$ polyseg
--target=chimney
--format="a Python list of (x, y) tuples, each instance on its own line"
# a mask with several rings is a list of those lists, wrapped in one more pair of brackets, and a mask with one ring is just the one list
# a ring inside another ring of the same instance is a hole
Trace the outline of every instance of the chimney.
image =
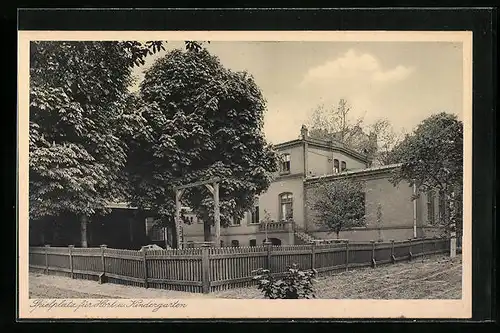
[(304, 140), (308, 138), (308, 130), (306, 126), (304, 125), (302, 125), (301, 130), (301, 138)]

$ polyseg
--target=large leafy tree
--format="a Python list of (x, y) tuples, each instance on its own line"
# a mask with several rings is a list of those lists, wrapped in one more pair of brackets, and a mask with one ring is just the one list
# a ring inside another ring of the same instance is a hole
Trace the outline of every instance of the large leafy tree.
[(442, 112), (431, 116), (420, 123), (413, 132), (404, 139), (391, 153), (390, 160), (395, 163), (402, 163), (401, 168), (397, 169), (391, 181), (396, 184), (403, 180), (414, 183), (418, 189), (418, 194), (438, 189), (440, 195), (445, 198), (445, 214), (440, 222), (445, 225), (456, 224), (457, 228), (461, 228), (462, 212), (461, 214), (463, 174), (463, 123), (456, 117), (458, 116)]
[(313, 190), (313, 194), (309, 200), (308, 205), (316, 217), (316, 224), (330, 231), (335, 233), (338, 239), (341, 231), (358, 226), (363, 226), (365, 222), (365, 212), (364, 189), (362, 182), (348, 178), (342, 178), (337, 180), (331, 181), (323, 180), (319, 182)]
[[(223, 67), (217, 58), (201, 48), (186, 51), (174, 50), (155, 62), (146, 72), (140, 87), (140, 110), (147, 123), (145, 134), (134, 140), (127, 170), (134, 190), (134, 204), (154, 209), (161, 221), (172, 223), (174, 208), (173, 186), (206, 179), (215, 176), (221, 177), (220, 194), (221, 224), (226, 226), (232, 218), (242, 218), (244, 212), (252, 207), (255, 196), (266, 190), (270, 184), (272, 172), (277, 170), (276, 153), (266, 142), (262, 131), (265, 100), (253, 79), (247, 72), (235, 72)], [(205, 239), (210, 241), (210, 228), (213, 223), (213, 198), (205, 187), (197, 187), (184, 192), (183, 203), (191, 208), (205, 224)]]
[[(143, 119), (134, 109), (136, 98), (129, 94), (129, 88), (133, 81), (132, 68), (144, 64), (145, 57), (162, 49), (164, 44), (160, 41), (142, 42), (131, 41), (109, 42), (65, 42), (41, 41), (32, 42), (30, 52), (30, 106), (29, 177), (30, 219), (35, 220), (67, 213), (83, 217), (107, 212), (106, 206), (109, 202), (127, 198), (127, 184), (123, 168), (127, 160), (128, 140), (141, 133)], [(196, 48), (200, 44), (196, 42), (186, 42), (186, 48)], [(86, 247), (86, 240), (82, 239), (82, 245)], [(86, 237), (84, 228), (82, 238)]]

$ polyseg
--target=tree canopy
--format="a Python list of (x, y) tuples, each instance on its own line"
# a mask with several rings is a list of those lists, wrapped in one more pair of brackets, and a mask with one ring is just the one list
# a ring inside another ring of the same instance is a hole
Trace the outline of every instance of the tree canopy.
[[(105, 212), (107, 203), (126, 198), (128, 193), (123, 169), (127, 158), (129, 136), (136, 136), (142, 128), (143, 119), (132, 106), (137, 100), (128, 91), (134, 79), (132, 75), (133, 67), (144, 64), (144, 58), (163, 49), (163, 41), (123, 41), (95, 42), (37, 41), (30, 44), (30, 99), (29, 182), (30, 218), (35, 219), (67, 213), (87, 216), (99, 212)], [(197, 42), (186, 42), (186, 48), (196, 48)]]
[(413, 132), (409, 135), (394, 149), (390, 155), (391, 162), (402, 164), (401, 168), (397, 169), (392, 178), (392, 182), (396, 184), (403, 180), (414, 183), (419, 190), (418, 194), (436, 189), (446, 198), (448, 209), (445, 215), (445, 221), (439, 221), (448, 224), (455, 221), (459, 227), (461, 219), (461, 210), (463, 175), (463, 123), (454, 115), (442, 112), (431, 116), (420, 123)]
[(402, 167), (398, 169), (393, 178), (394, 183), (402, 180), (406, 180), (412, 183), (415, 182), (419, 189), (425, 191), (436, 188), (445, 190), (449, 187), (462, 184), (463, 174), (463, 124), (455, 115), (444, 113), (440, 113), (431, 116), (420, 123), (413, 132), (412, 134), (406, 136), (404, 140), (396, 147), (391, 154), (390, 159), (392, 163), (402, 163)]
[(381, 165), (385, 165), (389, 163), (388, 156), (391, 150), (400, 141), (400, 135), (396, 132), (387, 119), (378, 119), (373, 124), (365, 125), (363, 117), (352, 118), (352, 110), (347, 100), (340, 99), (338, 105), (319, 105), (313, 112), (309, 121), (310, 129), (309, 133), (311, 137), (319, 139), (337, 141), (358, 152), (369, 156), (375, 164)]
[(336, 234), (338, 238), (341, 231), (358, 226), (363, 226), (365, 222), (365, 213), (364, 190), (363, 184), (356, 180), (348, 178), (344, 178), (332, 181), (324, 180), (319, 183), (314, 190), (314, 193), (309, 200), (308, 204), (317, 219), (317, 224)]
[[(242, 218), (244, 212), (252, 207), (255, 196), (266, 190), (270, 184), (272, 173), (277, 170), (277, 156), (271, 146), (266, 142), (262, 131), (263, 119), (266, 103), (252, 76), (245, 72), (235, 72), (223, 67), (217, 58), (205, 50), (173, 50), (155, 62), (145, 73), (144, 79), (140, 86), (140, 112), (145, 121), (143, 134), (132, 140), (127, 171), (133, 189), (133, 202), (140, 207), (152, 208), (165, 221), (171, 221), (174, 210), (174, 199), (173, 186), (202, 180), (216, 176), (221, 177), (220, 196), (221, 224), (226, 226), (232, 218)], [(213, 223), (213, 202), (211, 194), (203, 187), (186, 190), (183, 200), (208, 227)], [(204, 236), (209, 237), (207, 228)]]

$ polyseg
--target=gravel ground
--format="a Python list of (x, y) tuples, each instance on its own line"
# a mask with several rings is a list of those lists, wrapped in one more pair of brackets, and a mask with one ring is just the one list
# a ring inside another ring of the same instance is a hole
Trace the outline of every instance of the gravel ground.
[[(387, 265), (376, 268), (362, 268), (316, 278), (314, 285), (317, 298), (328, 299), (454, 299), (461, 299), (462, 260), (460, 255), (453, 259), (441, 256), (436, 256), (429, 258), (416, 260), (410, 263), (403, 262), (393, 265)], [(206, 295), (157, 289), (150, 289), (112, 284), (99, 284), (93, 281), (71, 279), (64, 277), (30, 273), (29, 280), (31, 298), (194, 298), (208, 297), (242, 299), (254, 299), (263, 298), (261, 293), (255, 287), (231, 289)]]
[[(392, 265), (387, 265), (376, 268), (361, 268), (326, 276), (317, 277), (314, 286), (316, 297), (322, 299), (461, 299), (462, 263), (461, 256), (452, 259), (448, 257), (435, 256), (425, 259), (418, 259), (410, 263), (402, 262)], [(263, 298), (256, 288), (239, 288), (218, 292), (215, 297), (236, 299)]]

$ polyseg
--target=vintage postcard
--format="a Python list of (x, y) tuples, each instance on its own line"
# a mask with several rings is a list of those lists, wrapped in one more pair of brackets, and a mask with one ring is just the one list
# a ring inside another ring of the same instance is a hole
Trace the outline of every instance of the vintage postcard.
[(472, 32), (294, 31), (19, 31), (18, 132), (19, 179), (18, 262), (19, 317), (23, 319), (192, 318), (471, 318), (471, 300)]

